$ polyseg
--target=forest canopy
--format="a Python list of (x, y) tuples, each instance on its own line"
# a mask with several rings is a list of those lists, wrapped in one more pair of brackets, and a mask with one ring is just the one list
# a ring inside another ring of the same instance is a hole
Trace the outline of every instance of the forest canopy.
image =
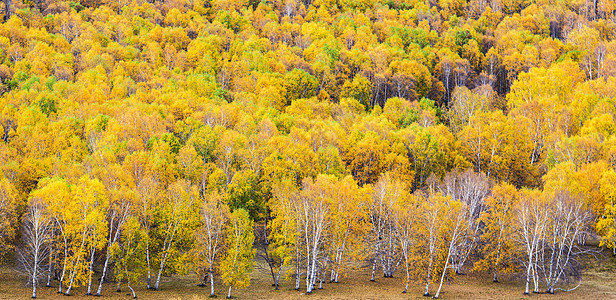
[(291, 277), (309, 293), (325, 280), (337, 282), (352, 263), (368, 261), (375, 281), (377, 273), (390, 278), (397, 269), (408, 282), (425, 285), (425, 293), (439, 295), (444, 280), (472, 271), (489, 271), (497, 282), (499, 274), (518, 273), (529, 290), (553, 292), (578, 284), (582, 257), (593, 250), (584, 245), (589, 238), (616, 252), (616, 3), (612, 0), (587, 1), (519, 0), (364, 0), (210, 0), (120, 1), (3, 0), (4, 21), (0, 26), (0, 257), (27, 275), (35, 297), (38, 284), (57, 285), (63, 294), (84, 285), (88, 294), (100, 294), (103, 281), (113, 281), (132, 290), (136, 285), (158, 290), (162, 275), (196, 273), (204, 285), (224, 284), (230, 289), (247, 287), (257, 254), (266, 258), (275, 286)]

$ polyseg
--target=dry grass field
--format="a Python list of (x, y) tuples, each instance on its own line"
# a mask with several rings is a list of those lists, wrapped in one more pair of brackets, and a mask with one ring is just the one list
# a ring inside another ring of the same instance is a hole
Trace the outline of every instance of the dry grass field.
[[(422, 283), (413, 283), (406, 294), (401, 293), (404, 287), (404, 281), (399, 272), (395, 278), (379, 278), (374, 282), (369, 282), (370, 271), (367, 267), (351, 271), (337, 284), (327, 282), (322, 290), (316, 290), (312, 295), (305, 295), (300, 291), (294, 291), (294, 280), (283, 281), (279, 290), (275, 291), (271, 286), (271, 279), (263, 261), (259, 262), (253, 273), (251, 286), (247, 289), (233, 290), (233, 297), (239, 299), (402, 299), (422, 299), (423, 287)], [(492, 283), (489, 275), (474, 274), (459, 276), (453, 281), (443, 287), (441, 299), (616, 299), (616, 262), (611, 258), (605, 258), (588, 268), (583, 275), (584, 282), (577, 290), (570, 292), (558, 292), (554, 295), (540, 294), (523, 295), (523, 284), (520, 278), (503, 278), (501, 283)], [(157, 291), (149, 291), (142, 287), (135, 289), (139, 299), (208, 299), (209, 287), (201, 288), (196, 285), (195, 275), (180, 277), (166, 277), (161, 284), (161, 289)], [(32, 291), (25, 286), (25, 279), (4, 266), (0, 271), (0, 299), (29, 299)], [(39, 299), (98, 299), (93, 297), (85, 297), (85, 287), (76, 288), (70, 297), (56, 293), (57, 287), (47, 288), (43, 287), (39, 289)], [(103, 299), (131, 299), (130, 291), (126, 289), (118, 293), (113, 282), (104, 285)], [(227, 289), (218, 282), (217, 290), (218, 298), (225, 298)]]

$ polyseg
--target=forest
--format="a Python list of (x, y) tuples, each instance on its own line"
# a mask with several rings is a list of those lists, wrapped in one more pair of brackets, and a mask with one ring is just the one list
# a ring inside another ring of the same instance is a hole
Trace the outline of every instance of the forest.
[(424, 295), (437, 298), (465, 274), (486, 273), (489, 281), (510, 280), (521, 293), (565, 293), (583, 285), (587, 263), (616, 256), (616, 0), (13, 0), (1, 0), (0, 39), (0, 267), (16, 275), (34, 299), (41, 287), (51, 287), (66, 295), (100, 295), (107, 284), (127, 291), (136, 299), (138, 288), (165, 289), (164, 277), (192, 275), (205, 296), (232, 297), (236, 290), (249, 287), (256, 260), (265, 261), (273, 290), (286, 283), (302, 293), (319, 293), (324, 284), (348, 281), (351, 270), (362, 268), (372, 275), (353, 280), (378, 281), (393, 277), (401, 278), (400, 293), (421, 285)]

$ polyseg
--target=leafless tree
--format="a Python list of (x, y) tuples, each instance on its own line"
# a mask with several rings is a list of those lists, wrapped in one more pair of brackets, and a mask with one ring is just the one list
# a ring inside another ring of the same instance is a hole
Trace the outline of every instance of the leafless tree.
[(397, 228), (392, 215), (393, 211), (394, 201), (403, 192), (399, 184), (396, 184), (388, 174), (384, 174), (375, 185), (371, 200), (368, 204), (368, 216), (372, 228), (371, 232), (373, 236), (374, 257), (371, 281), (375, 280), (376, 267), (380, 261), (384, 277), (391, 277), (402, 260), (396, 240)]
[(302, 214), (300, 219), (300, 223), (302, 227), (302, 234), (304, 238), (306, 249), (306, 292), (311, 293), (316, 283), (320, 261), (325, 257), (322, 250), (327, 229), (330, 225), (328, 217), (329, 212), (329, 208), (326, 201), (327, 193), (309, 178), (303, 182), (303, 192), (301, 195), (299, 204)]
[(522, 263), (526, 268), (526, 282), (524, 295), (529, 293), (531, 277), (535, 285), (535, 292), (538, 292), (539, 287), (538, 276), (536, 268), (537, 257), (541, 239), (545, 232), (547, 220), (547, 205), (541, 198), (541, 194), (528, 192), (529, 193), (523, 193), (515, 210), (516, 221), (515, 226), (516, 239), (523, 249), (525, 254), (525, 258)]
[(456, 273), (460, 274), (467, 259), (474, 249), (479, 237), (481, 226), (479, 218), (485, 208), (484, 203), (485, 198), (488, 196), (491, 189), (488, 178), (483, 173), (477, 173), (470, 169), (460, 173), (457, 169), (448, 173), (439, 187), (440, 192), (447, 196), (451, 196), (454, 199), (463, 202), (466, 212), (464, 213), (465, 219), (465, 231), (461, 236), (458, 243), (454, 248), (452, 260), (453, 267)]
[(44, 275), (45, 269), (43, 262), (49, 258), (50, 252), (50, 246), (52, 227), (52, 221), (46, 215), (44, 205), (34, 198), (29, 207), (22, 223), (23, 245), (18, 252), (18, 257), (20, 262), (32, 285), (32, 298), (37, 298), (37, 288), (39, 279)]
[(575, 260), (578, 256), (587, 252), (578, 245), (581, 236), (586, 233), (592, 220), (590, 211), (584, 208), (585, 204), (581, 199), (567, 192), (560, 191), (551, 197), (548, 222), (545, 238), (542, 241), (542, 245), (539, 260), (541, 264), (538, 268), (542, 271), (547, 293), (553, 294), (556, 289), (557, 284), (567, 280), (569, 274), (577, 275)]

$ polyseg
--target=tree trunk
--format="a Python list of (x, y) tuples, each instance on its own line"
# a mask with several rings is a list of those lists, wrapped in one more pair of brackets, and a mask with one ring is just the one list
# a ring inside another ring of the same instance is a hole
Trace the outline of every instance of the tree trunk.
[[(69, 284), (67, 288), (67, 289), (64, 294), (68, 296), (69, 294), (70, 296), (70, 291), (72, 290), (73, 282), (74, 284), (74, 279), (76, 274), (76, 270), (71, 270), (69, 274)], [(78, 265), (79, 261), (79, 258), (75, 264), (76, 265)]]
[[(69, 284), (65, 293), (66, 296), (70, 295), (70, 291), (71, 291), (73, 286), (74, 280), (76, 274), (76, 270), (74, 270), (70, 272), (69, 277)], [(79, 263), (79, 259), (76, 264), (74, 265), (76, 265)]]
[[(494, 268), (494, 275), (493, 282), (498, 282), (497, 273), (498, 267), (500, 260), (501, 251), (502, 247), (502, 237), (501, 239), (499, 234), (499, 238), (497, 254), (496, 260)], [(501, 235), (503, 230), (501, 225)]]
[(231, 298), (231, 290), (232, 286), (230, 284), (229, 288), (227, 298)]
[(432, 252), (433, 254), (432, 246), (430, 246), (430, 253), (429, 262), (426, 279), (428, 279), (426, 281), (425, 292), (423, 296), (429, 296), (429, 290), (430, 282), (432, 278), (432, 273), (433, 257)]
[(91, 290), (92, 281), (93, 265), (94, 260), (95, 248), (92, 248), (91, 253), (91, 258), (89, 266), (88, 281), (88, 287), (86, 295), (92, 295)]
[[(434, 298), (438, 298), (440, 294), (441, 289), (443, 284), (444, 279), (450, 258), (452, 250), (451, 244), (450, 246), (446, 260), (441, 277), (440, 284), (436, 294), (435, 294)], [(453, 239), (452, 242), (453, 244)]]
[(154, 289), (154, 290), (158, 290), (162, 273), (163, 269), (165, 265), (168, 254), (169, 253), (165, 251), (161, 260), (160, 266), (155, 284)]
[(110, 257), (107, 253), (102, 274), (99, 285), (97, 291), (96, 296), (100, 296), (101, 294), (102, 289), (102, 285), (104, 281), (106, 275), (107, 267), (108, 269), (108, 264)]
[(529, 294), (529, 290), (531, 274), (532, 265), (531, 265), (529, 261), (529, 264), (527, 268), (527, 274), (526, 279), (525, 290), (524, 294), (527, 295)]
[(37, 284), (36, 280), (39, 261), (38, 262), (39, 255), (38, 251), (36, 251), (34, 256), (34, 260), (32, 276), (32, 281), (33, 291), (32, 298), (36, 298), (36, 290)]
[(134, 290), (131, 286), (129, 282), (127, 285), (128, 287), (131, 291), (134, 299), (138, 298), (137, 297)]
[(58, 293), (62, 293), (62, 286), (63, 282), (66, 272), (67, 256), (66, 251), (65, 249), (65, 254), (63, 266), (62, 272), (59, 281), (59, 286)]
[(299, 257), (297, 257), (296, 266), (296, 283), (295, 290), (299, 290), (300, 289), (301, 277), (301, 267)]
[(311, 293), (312, 289), (311, 288), (311, 280), (310, 278), (312, 274), (311, 273), (311, 257), (310, 246), (308, 242), (308, 240), (306, 237), (306, 293)]
[(403, 293), (406, 293), (408, 289), (410, 278), (408, 262), (408, 260), (407, 259), (405, 263), (406, 269), (406, 285), (404, 290)]
[(534, 266), (533, 264), (533, 273), (534, 289), (533, 293), (539, 293), (539, 274), (536, 269), (537, 267), (536, 263)]
[(155, 284), (153, 288), (153, 290), (158, 290), (159, 285), (162, 273), (162, 269), (164, 265), (163, 261), (162, 263), (161, 261), (161, 266), (158, 272), (157, 278)]
[(284, 261), (282, 261), (279, 267), (279, 269), (276, 275), (275, 280), (275, 290), (278, 290), (279, 282), (281, 273), (284, 263)]
[(69, 294), (70, 296), (70, 292), (72, 288), (73, 280), (74, 277), (71, 276), (69, 281), (69, 285), (65, 293), (64, 294), (68, 296)]
[(147, 289), (151, 289), (151, 269), (149, 253), (149, 243), (146, 238), (146, 253), (147, 271)]
[(211, 290), (210, 297), (211, 297), (215, 296), (214, 283), (214, 274), (212, 269), (210, 268), (209, 272), (210, 274), (210, 280)]
[(264, 231), (264, 241), (265, 245), (269, 245), (269, 243), (267, 231), (267, 217), (265, 217), (264, 220), (264, 227), (263, 225)]
[(380, 243), (381, 242), (377, 241), (377, 245), (376, 247), (374, 259), (373, 263), (371, 279), (370, 281), (375, 281), (375, 274), (377, 266), (377, 261), (380, 255)]
[(317, 260), (318, 252), (316, 248), (317, 245), (315, 241), (315, 243), (314, 248), (312, 252), (311, 263), (309, 261), (308, 267), (308, 271), (310, 275), (308, 280), (308, 277), (307, 279), (308, 284), (307, 287), (307, 293), (311, 293), (316, 282), (316, 264)]
[(335, 277), (335, 281), (333, 282), (338, 283), (339, 283), (339, 270), (336, 270)]
[(52, 270), (53, 268), (53, 250), (51, 255), (50, 253), (49, 260), (48, 271), (46, 287), (51, 287)]
[(312, 282), (311, 278), (312, 274), (311, 267), (311, 261), (307, 259), (306, 276), (306, 293), (308, 294), (312, 292)]
[(3, 0), (5, 4), (5, 12), (4, 21), (6, 22), (11, 17), (11, 13), (10, 8), (12, 0)]
[[(71, 271), (69, 274), (69, 284), (65, 293), (65, 295), (70, 295), (70, 291), (72, 290), (73, 285), (77, 270), (72, 270)], [(77, 262), (73, 265), (78, 265), (80, 261), (80, 259), (77, 259)]]
[[(333, 270), (334, 275), (333, 282), (337, 283), (340, 281), (338, 280), (339, 276), (340, 268), (342, 260), (342, 251), (344, 250), (338, 250), (337, 252), (336, 259), (335, 263), (332, 270)], [(342, 247), (344, 248), (344, 242)]]

